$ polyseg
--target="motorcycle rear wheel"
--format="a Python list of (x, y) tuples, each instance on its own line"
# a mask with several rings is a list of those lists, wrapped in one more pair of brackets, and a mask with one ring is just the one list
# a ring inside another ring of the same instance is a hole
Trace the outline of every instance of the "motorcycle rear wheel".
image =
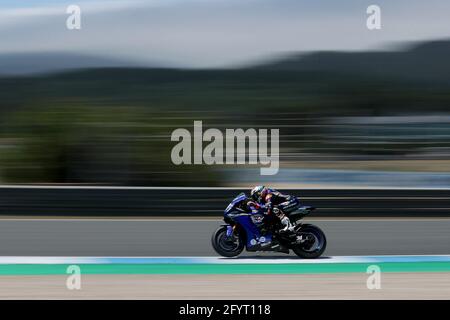
[(302, 258), (309, 259), (314, 259), (320, 257), (325, 250), (326, 249), (327, 241), (324, 233), (321, 229), (314, 225), (308, 224), (304, 224), (298, 233), (310, 235), (313, 237), (313, 240), (303, 244), (300, 244), (292, 248), (292, 249), (296, 255)]
[(212, 245), (215, 251), (220, 255), (224, 257), (234, 257), (239, 255), (243, 251), (244, 247), (244, 243), (240, 237), (233, 236), (229, 237), (226, 235), (227, 231), (227, 226), (220, 226), (213, 234), (211, 240)]

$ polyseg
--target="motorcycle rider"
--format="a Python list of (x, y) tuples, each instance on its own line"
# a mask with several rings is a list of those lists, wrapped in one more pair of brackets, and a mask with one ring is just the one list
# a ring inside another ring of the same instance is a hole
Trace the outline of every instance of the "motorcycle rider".
[(266, 209), (269, 216), (273, 212), (280, 220), (284, 227), (278, 231), (289, 233), (293, 231), (293, 226), (289, 218), (286, 214), (292, 212), (300, 206), (300, 203), (297, 197), (283, 194), (275, 189), (268, 188), (264, 186), (260, 185), (261, 186), (256, 186), (252, 189), (250, 194), (252, 199), (259, 205)]

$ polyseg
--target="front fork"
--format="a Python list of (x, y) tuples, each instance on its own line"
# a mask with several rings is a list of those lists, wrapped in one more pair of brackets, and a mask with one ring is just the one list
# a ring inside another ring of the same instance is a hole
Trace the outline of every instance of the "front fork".
[(230, 226), (232, 225), (226, 225), (226, 237), (227, 241), (237, 242), (239, 236), (235, 233), (236, 225)]
[(234, 227), (230, 225), (227, 225), (227, 229), (226, 234), (227, 237), (231, 237), (233, 235)]

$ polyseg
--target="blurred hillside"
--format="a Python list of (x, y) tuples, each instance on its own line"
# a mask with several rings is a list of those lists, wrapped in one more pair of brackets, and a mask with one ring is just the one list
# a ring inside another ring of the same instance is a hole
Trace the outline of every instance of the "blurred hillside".
[[(185, 127), (192, 130), (193, 120), (202, 120), (205, 127), (228, 128), (280, 128), (281, 161), (286, 165), (301, 167), (301, 162), (339, 161), (450, 160), (450, 41), (432, 41), (396, 51), (372, 52), (321, 52), (290, 56), (260, 65), (237, 69), (197, 70), (116, 67), (79, 69), (83, 64), (71, 61), (74, 71), (26, 74), (26, 69), (20, 69), (22, 76), (1, 76), (0, 81), (1, 157), (0, 172), (2, 180), (8, 182), (90, 183), (168, 185), (222, 185), (221, 175), (213, 166), (174, 166), (170, 160), (170, 134), (174, 128)], [(0, 56), (0, 67), (8, 64)], [(45, 70), (34, 66), (29, 72)]]
[(137, 64), (132, 62), (109, 58), (99, 57), (82, 54), (77, 54), (62, 52), (36, 52), (32, 53), (28, 53), (0, 54), (0, 75), (6, 76), (25, 75), (40, 73), (60, 72), (70, 70), (85, 68), (116, 67), (123, 67), (136, 66)]
[(449, 84), (450, 63), (448, 59), (450, 55), (450, 40), (440, 40), (406, 46), (398, 51), (347, 52), (317, 52), (300, 55), (291, 55), (281, 60), (272, 61), (260, 66), (255, 67), (263, 70), (309, 72), (327, 72), (357, 76), (363, 73), (384, 79), (389, 78), (401, 81), (409, 81), (422, 84), (427, 83), (430, 85), (443, 84)]

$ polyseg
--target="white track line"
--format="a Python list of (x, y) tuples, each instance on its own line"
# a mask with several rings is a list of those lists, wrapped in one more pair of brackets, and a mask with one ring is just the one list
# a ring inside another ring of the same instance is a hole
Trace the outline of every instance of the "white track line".
[(28, 257), (18, 256), (8, 256), (0, 257), (0, 265), (23, 264), (323, 264), (346, 263), (384, 263), (388, 262), (401, 263), (430, 262), (450, 262), (450, 255), (386, 255), (382, 256), (339, 256), (325, 257), (313, 260), (294, 258), (273, 258), (269, 259), (265, 258), (244, 257), (236, 258), (206, 257), (54, 257), (42, 257), (32, 256)]

